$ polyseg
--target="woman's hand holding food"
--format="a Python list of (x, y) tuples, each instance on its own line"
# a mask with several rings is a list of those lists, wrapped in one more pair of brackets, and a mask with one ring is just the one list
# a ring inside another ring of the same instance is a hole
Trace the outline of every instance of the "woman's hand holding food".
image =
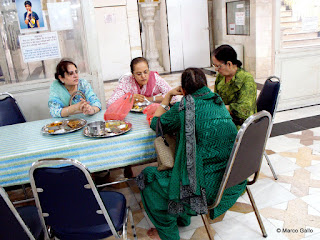
[(133, 94), (134, 102), (135, 103), (140, 102), (144, 102), (145, 100), (145, 99), (144, 95), (138, 94)]

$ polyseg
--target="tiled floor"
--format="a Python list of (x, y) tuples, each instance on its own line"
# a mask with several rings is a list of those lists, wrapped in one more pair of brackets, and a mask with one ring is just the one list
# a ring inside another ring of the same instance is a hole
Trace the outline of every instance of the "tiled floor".
[[(251, 187), (252, 192), (261, 215), (268, 234), (268, 239), (288, 239), (292, 240), (305, 239), (315, 240), (320, 238), (320, 127), (297, 132), (270, 138), (267, 145), (267, 151), (274, 168), (278, 176), (278, 180), (274, 180), (270, 170), (265, 160), (263, 160), (260, 176), (256, 184)], [(259, 226), (249, 201), (247, 195), (243, 195), (232, 208), (222, 216), (211, 222), (211, 226), (215, 233), (215, 240), (254, 239), (263, 239)], [(146, 216), (142, 206), (139, 191), (133, 181), (128, 186), (124, 186), (120, 191), (125, 193), (129, 203), (133, 210), (135, 223), (137, 230), (139, 239), (149, 239), (146, 234), (147, 230), (153, 226)], [(179, 228), (181, 239), (190, 239), (195, 240), (208, 239), (200, 216), (192, 218), (191, 226)]]
[[(280, 112), (276, 114), (272, 135), (267, 144), (267, 152), (275, 170), (278, 175), (278, 180), (274, 179), (265, 160), (263, 162), (259, 179), (251, 188), (268, 234), (268, 239), (288, 239), (292, 240), (305, 239), (320, 240), (320, 105), (293, 110)], [(215, 240), (254, 239), (263, 239), (259, 226), (246, 194), (239, 198), (236, 204), (222, 216), (211, 222), (211, 226), (215, 233)], [(149, 239), (146, 234), (147, 230), (153, 226), (144, 212), (138, 189), (132, 181), (129, 186), (120, 190), (125, 193), (134, 212), (134, 217), (139, 239)], [(191, 226), (179, 228), (181, 239), (199, 240), (208, 238), (200, 216), (192, 218)], [(179, 85), (180, 73), (161, 76), (174, 87)], [(214, 77), (208, 75), (208, 87), (212, 88), (214, 84)], [(112, 94), (108, 91), (105, 95)]]
[[(278, 112), (275, 118), (275, 124), (273, 128), (272, 136), (268, 141), (266, 149), (275, 170), (279, 179), (275, 181), (265, 160), (263, 162), (259, 179), (251, 188), (268, 234), (268, 239), (273, 240), (283, 239), (296, 240), (301, 239), (320, 240), (320, 105), (288, 111)], [(239, 198), (235, 205), (223, 215), (211, 222), (211, 226), (215, 233), (215, 240), (263, 239), (261, 232), (248, 198), (246, 194)], [(136, 184), (132, 181), (125, 184), (114, 186), (114, 190), (124, 193), (133, 212), (138, 238), (142, 240), (149, 239), (146, 234), (147, 230), (153, 226), (144, 212), (139, 191)], [(196, 240), (208, 239), (200, 216), (192, 218), (191, 226), (179, 228), (180, 236), (183, 240), (191, 239)], [(178, 85), (181, 72), (163, 76), (173, 88)], [(106, 99), (110, 97), (117, 82), (105, 83)], [(122, 172), (118, 170), (111, 173), (111, 178), (122, 176)], [(208, 76), (208, 84), (212, 89), (214, 82), (214, 77)], [(133, 240), (131, 232), (129, 227), (129, 237)]]

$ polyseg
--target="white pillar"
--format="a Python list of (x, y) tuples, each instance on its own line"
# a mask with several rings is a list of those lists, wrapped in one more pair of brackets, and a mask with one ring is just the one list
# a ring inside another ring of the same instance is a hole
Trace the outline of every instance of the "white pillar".
[(154, 19), (155, 13), (156, 8), (160, 2), (160, 0), (156, 2), (154, 2), (151, 0), (147, 0), (144, 2), (139, 2), (140, 7), (144, 25), (145, 27), (146, 54), (146, 58), (148, 61), (150, 70), (157, 71), (159, 72), (164, 71), (162, 65), (161, 67), (158, 60), (159, 56), (158, 49), (157, 50), (156, 43), (154, 27), (155, 21)]

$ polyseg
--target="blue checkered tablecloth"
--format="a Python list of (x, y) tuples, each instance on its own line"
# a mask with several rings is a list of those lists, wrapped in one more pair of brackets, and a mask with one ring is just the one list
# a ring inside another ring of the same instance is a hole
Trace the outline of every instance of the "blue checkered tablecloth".
[[(106, 138), (90, 138), (83, 135), (83, 129), (70, 133), (58, 135), (45, 135), (40, 132), (43, 126), (59, 119), (55, 118), (24, 123), (0, 127), (0, 186), (10, 186), (22, 184), (29, 182), (28, 172), (33, 162), (37, 161), (38, 159), (62, 157), (75, 159), (81, 162), (92, 172), (98, 171), (146, 162), (156, 157), (153, 141), (155, 138), (155, 132), (149, 126), (146, 120), (146, 116), (140, 113), (132, 113), (130, 112), (124, 120), (132, 123), (132, 129), (128, 132), (122, 135)], [(103, 120), (104, 110), (92, 116), (76, 115), (69, 118), (83, 118), (89, 123), (95, 121)]]

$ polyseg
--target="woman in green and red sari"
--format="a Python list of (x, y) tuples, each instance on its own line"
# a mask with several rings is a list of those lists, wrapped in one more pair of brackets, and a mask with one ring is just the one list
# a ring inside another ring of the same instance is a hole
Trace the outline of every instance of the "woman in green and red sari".
[[(237, 129), (220, 96), (208, 89), (205, 74), (198, 68), (189, 68), (184, 71), (181, 78), (181, 87), (174, 88), (167, 93), (155, 113), (151, 123), (151, 128), (155, 130), (157, 120), (161, 115), (161, 122), (164, 133), (178, 132), (177, 140), (175, 162), (173, 169), (162, 171), (158, 171), (156, 167), (146, 167), (137, 178), (137, 182), (140, 189), (144, 208), (156, 229), (148, 230), (148, 236), (154, 239), (180, 240), (178, 226), (189, 226), (191, 216), (207, 213), (207, 204), (212, 204), (216, 195), (237, 134)], [(226, 190), (220, 203), (209, 215), (213, 219), (222, 214), (232, 206), (245, 189), (246, 181)], [(172, 96), (183, 95), (182, 100), (168, 109)]]

